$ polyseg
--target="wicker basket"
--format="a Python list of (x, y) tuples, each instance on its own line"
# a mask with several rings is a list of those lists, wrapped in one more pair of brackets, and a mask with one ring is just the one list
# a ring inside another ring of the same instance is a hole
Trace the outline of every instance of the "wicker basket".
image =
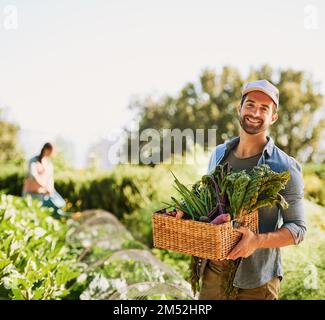
[[(221, 260), (225, 258), (240, 240), (241, 236), (239, 232), (234, 231), (235, 220), (218, 225), (191, 220), (183, 219), (178, 219), (161, 213), (167, 212), (163, 209), (152, 214), (153, 236), (154, 247), (171, 250), (210, 260)], [(258, 233), (258, 210), (246, 215), (241, 220), (236, 223), (247, 225), (254, 233)]]

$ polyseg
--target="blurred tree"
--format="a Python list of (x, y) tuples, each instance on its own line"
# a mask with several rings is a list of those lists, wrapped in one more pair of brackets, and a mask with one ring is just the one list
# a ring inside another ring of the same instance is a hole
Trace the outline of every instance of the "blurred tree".
[(13, 123), (11, 123), (6, 120), (2, 110), (0, 108), (0, 163), (9, 163), (17, 165), (22, 165), (24, 162), (24, 157), (22, 149), (19, 146), (18, 140), (19, 126)]
[[(236, 107), (240, 101), (241, 95), (241, 89), (244, 82), (259, 79), (267, 79), (274, 83), (280, 90), (280, 98), (279, 119), (272, 127), (270, 133), (280, 148), (290, 155), (296, 157), (301, 161), (308, 161), (314, 159), (320, 151), (321, 132), (325, 127), (325, 116), (320, 111), (323, 101), (323, 97), (318, 90), (310, 75), (303, 71), (285, 70), (276, 71), (267, 65), (263, 65), (259, 68), (252, 68), (244, 80), (236, 68), (225, 66), (219, 74), (210, 69), (205, 69), (199, 77), (199, 81), (195, 83), (189, 82), (174, 96), (167, 95), (157, 99), (149, 96), (142, 100), (138, 99), (131, 102), (130, 108), (136, 110), (139, 121), (139, 127), (140, 133), (145, 129), (151, 128), (161, 130), (167, 128), (171, 129), (178, 128), (182, 130), (188, 128), (193, 130), (198, 129), (204, 129), (204, 145), (206, 148), (208, 141), (207, 129), (216, 129), (216, 143), (218, 144), (238, 134), (239, 126), (237, 119)], [(140, 142), (140, 149), (144, 144), (148, 142)], [(185, 150), (185, 140), (184, 142), (183, 153)]]
[(74, 152), (74, 146), (72, 142), (60, 136), (57, 136), (54, 141), (55, 149), (54, 155), (52, 160), (55, 172), (57, 173), (71, 171), (73, 168), (72, 164)]
[(52, 161), (55, 172), (56, 173), (71, 171), (73, 168), (71, 164), (67, 159), (65, 154), (60, 148), (58, 151), (57, 149), (52, 159)]

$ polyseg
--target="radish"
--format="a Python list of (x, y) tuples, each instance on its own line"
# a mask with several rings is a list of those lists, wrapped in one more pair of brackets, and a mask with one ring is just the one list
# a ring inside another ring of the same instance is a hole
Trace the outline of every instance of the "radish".
[(221, 224), (227, 222), (228, 222), (232, 219), (231, 218), (230, 214), (222, 214), (218, 216), (212, 221), (210, 222), (213, 224), (218, 224), (216, 225)]
[(180, 219), (184, 216), (184, 212), (180, 211), (181, 210), (176, 209), (177, 212), (175, 217), (177, 218), (175, 219)]

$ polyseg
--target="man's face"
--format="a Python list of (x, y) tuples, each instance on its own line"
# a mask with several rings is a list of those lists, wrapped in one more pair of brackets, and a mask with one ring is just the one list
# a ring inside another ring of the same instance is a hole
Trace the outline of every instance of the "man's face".
[(273, 113), (274, 102), (269, 96), (262, 92), (258, 91), (253, 91), (248, 93), (244, 101), (242, 106), (239, 106), (238, 113), (239, 111), (239, 121), (242, 128), (246, 133), (254, 135), (266, 130), (276, 121), (278, 117), (277, 113)]

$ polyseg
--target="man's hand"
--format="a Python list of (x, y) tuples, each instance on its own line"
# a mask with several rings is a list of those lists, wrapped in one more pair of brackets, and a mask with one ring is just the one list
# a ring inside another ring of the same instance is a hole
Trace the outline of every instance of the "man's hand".
[(259, 239), (258, 235), (251, 231), (249, 228), (245, 227), (240, 227), (233, 230), (242, 233), (242, 237), (238, 244), (237, 244), (226, 258), (226, 259), (235, 260), (241, 257), (245, 258), (249, 256), (254, 253), (255, 250), (259, 248)]
[(278, 248), (296, 244), (294, 238), (290, 231), (286, 227), (282, 227), (274, 232), (262, 233), (256, 234), (246, 227), (240, 227), (233, 230), (240, 232), (243, 235), (240, 241), (230, 253), (226, 259), (234, 260), (241, 257), (245, 258), (253, 254), (256, 249), (273, 248)]

